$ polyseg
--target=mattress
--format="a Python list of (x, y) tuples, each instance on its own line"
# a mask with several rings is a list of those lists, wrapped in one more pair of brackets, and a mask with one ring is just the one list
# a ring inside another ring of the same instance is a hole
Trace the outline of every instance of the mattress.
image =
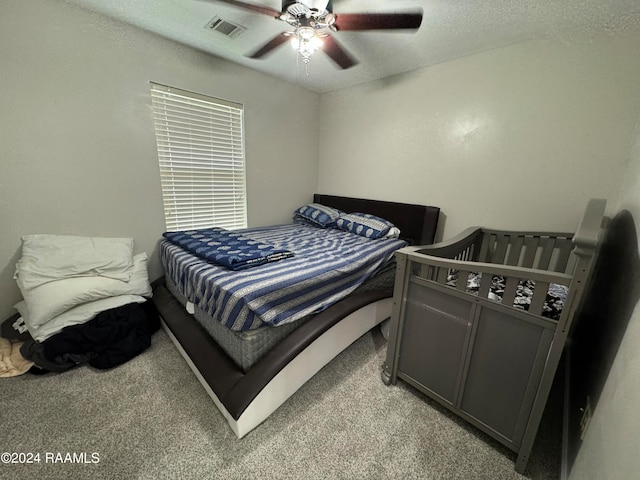
[(168, 241), (160, 242), (161, 260), (166, 273), (180, 294), (227, 328), (234, 331), (247, 331), (267, 326), (279, 326), (296, 321), (310, 314), (319, 312), (347, 296), (390, 261), (395, 251), (407, 245), (405, 241), (389, 238), (372, 240), (355, 234), (334, 229), (325, 229), (299, 224), (289, 224), (241, 230), (247, 237), (269, 245), (294, 252), (294, 257), (242, 271), (233, 271), (207, 262)]
[[(253, 330), (236, 332), (227, 328), (215, 320), (198, 306), (193, 306), (193, 316), (196, 320), (245, 373), (259, 361), (268, 351), (294, 331), (308, 321), (312, 320), (315, 314), (308, 315), (298, 320), (275, 327), (267, 326)], [(395, 275), (395, 261), (391, 261), (354, 291), (353, 294), (371, 290), (393, 290)], [(165, 285), (171, 293), (185, 308), (188, 302), (185, 296), (181, 294), (172, 279), (165, 275)]]

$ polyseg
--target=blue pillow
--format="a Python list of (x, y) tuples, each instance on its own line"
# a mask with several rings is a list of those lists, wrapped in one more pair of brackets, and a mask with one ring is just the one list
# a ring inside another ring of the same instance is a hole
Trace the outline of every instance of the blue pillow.
[(344, 214), (339, 217), (335, 223), (336, 228), (369, 238), (375, 239), (387, 236), (391, 229), (395, 229), (395, 226), (390, 222), (380, 217), (370, 214), (355, 212), (357, 213)]
[(300, 221), (324, 228), (332, 225), (339, 216), (344, 212), (330, 207), (315, 203), (311, 203), (303, 206), (294, 211), (294, 221)]

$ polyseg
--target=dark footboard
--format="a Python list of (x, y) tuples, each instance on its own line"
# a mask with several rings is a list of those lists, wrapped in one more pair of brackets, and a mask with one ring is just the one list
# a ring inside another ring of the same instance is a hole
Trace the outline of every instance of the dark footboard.
[(265, 386), (295, 357), (333, 326), (348, 315), (369, 304), (392, 296), (392, 290), (372, 290), (348, 297), (330, 307), (294, 331), (270, 351), (253, 367), (246, 374), (229, 357), (171, 294), (162, 283), (154, 289), (154, 301), (162, 318), (201, 375), (231, 416), (237, 420)]

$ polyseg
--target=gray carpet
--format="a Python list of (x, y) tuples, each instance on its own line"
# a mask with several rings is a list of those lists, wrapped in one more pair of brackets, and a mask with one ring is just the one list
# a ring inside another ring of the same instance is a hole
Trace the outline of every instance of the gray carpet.
[[(336, 358), (254, 431), (239, 441), (164, 332), (155, 333), (152, 347), (136, 359), (107, 372), (81, 367), (65, 373), (36, 376), (31, 374), (0, 380), (1, 421), (0, 452), (40, 452), (40, 464), (0, 465), (0, 479), (77, 479), (201, 479), (206, 478), (243, 479), (558, 479), (560, 450), (556, 413), (546, 414), (525, 477), (514, 472), (514, 454), (403, 383), (387, 387), (380, 381), (380, 367), (384, 359), (387, 344), (376, 328)], [(99, 454), (99, 463), (46, 463), (46, 453), (74, 453)]]

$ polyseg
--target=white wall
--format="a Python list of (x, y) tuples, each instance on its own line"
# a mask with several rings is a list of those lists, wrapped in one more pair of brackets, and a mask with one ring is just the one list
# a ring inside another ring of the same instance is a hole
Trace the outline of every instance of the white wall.
[(482, 53), (379, 81), (323, 95), (321, 104), (320, 137), (319, 191), (440, 206), (447, 220), (439, 235), (449, 237), (472, 225), (514, 229), (574, 230), (589, 197), (613, 197), (620, 182), (640, 104), (640, 33), (625, 36), (597, 38), (588, 43), (568, 44), (546, 40), (532, 41)]
[[(245, 110), (248, 210), (249, 225), (286, 222), (294, 208), (311, 199), (317, 183), (317, 137), (320, 95), (256, 72), (179, 45), (149, 33), (58, 2), (39, 0), (11, 0), (2, 2), (0, 28), (0, 320), (15, 313), (12, 307), (21, 297), (12, 277), (20, 251), (20, 236), (33, 233), (49, 233), (135, 237), (136, 249), (153, 255), (164, 226), (158, 168), (150, 105), (149, 80), (243, 103)], [(162, 273), (156, 255), (150, 263), (150, 274), (153, 279)], [(287, 144), (281, 141), (286, 133)]]
[[(639, 302), (630, 320), (605, 384), (569, 478), (573, 480), (599, 480), (603, 479), (634, 480), (638, 478), (640, 469), (640, 309)], [(632, 151), (624, 173), (624, 179), (619, 195), (613, 201), (614, 213), (625, 209), (630, 211), (634, 219), (637, 234), (640, 239), (640, 118), (637, 133), (635, 147)]]

